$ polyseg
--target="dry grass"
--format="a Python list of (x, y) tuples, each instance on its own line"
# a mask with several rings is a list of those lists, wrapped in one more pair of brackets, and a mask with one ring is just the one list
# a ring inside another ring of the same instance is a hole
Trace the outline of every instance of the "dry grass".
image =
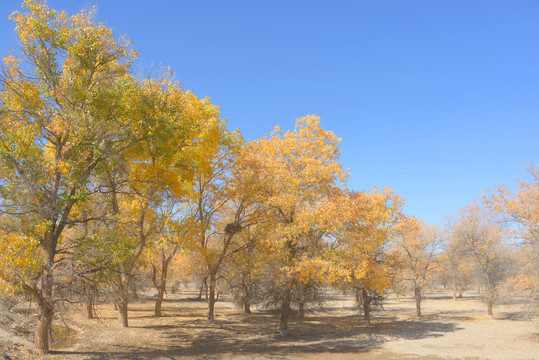
[[(409, 299), (389, 299), (384, 311), (374, 312), (372, 328), (366, 328), (362, 318), (353, 307), (350, 297), (334, 294), (327, 298), (326, 310), (302, 320), (292, 320), (290, 324), (290, 336), (283, 339), (278, 336), (278, 317), (268, 312), (256, 312), (246, 315), (237, 310), (226, 299), (216, 304), (216, 320), (211, 323), (205, 320), (205, 303), (192, 300), (195, 291), (185, 291), (179, 295), (169, 295), (164, 304), (162, 318), (153, 317), (153, 302), (149, 297), (130, 306), (130, 328), (120, 328), (115, 313), (110, 305), (98, 306), (98, 319), (88, 320), (84, 318), (82, 308), (71, 308), (63, 317), (71, 332), (67, 342), (58, 336), (54, 352), (46, 359), (269, 359), (365, 359), (369, 360), (406, 358), (413, 359), (465, 358), (504, 359), (537, 359), (539, 352), (539, 328), (531, 322), (518, 318), (519, 306), (498, 306), (496, 320), (490, 321), (485, 314), (486, 310), (476, 297), (470, 296), (454, 301), (444, 292), (432, 293), (423, 303), (424, 316), (420, 319), (414, 318), (415, 304)], [(13, 358), (37, 358), (24, 349), (4, 349)]]

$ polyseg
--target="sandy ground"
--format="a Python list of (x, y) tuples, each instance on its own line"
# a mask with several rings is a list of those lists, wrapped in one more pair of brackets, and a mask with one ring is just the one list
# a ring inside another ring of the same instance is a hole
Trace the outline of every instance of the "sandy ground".
[[(363, 319), (354, 308), (350, 297), (334, 294), (326, 302), (326, 311), (307, 316), (305, 320), (291, 320), (288, 337), (283, 339), (278, 336), (278, 316), (267, 312), (255, 312), (250, 315), (244, 315), (225, 299), (216, 304), (216, 322), (210, 323), (205, 320), (205, 303), (191, 300), (195, 291), (185, 291), (179, 295), (169, 295), (163, 307), (164, 317), (158, 318), (153, 317), (153, 303), (150, 297), (130, 305), (130, 328), (118, 328), (116, 314), (108, 304), (98, 307), (98, 319), (88, 320), (84, 318), (82, 308), (72, 308), (57, 323), (62, 326), (67, 323), (71, 334), (66, 340), (58, 337), (54, 352), (43, 359), (198, 359), (243, 359), (267, 360), (272, 359), (341, 359), (345, 360), (360, 359), (370, 360), (393, 359), (539, 359), (539, 324), (518, 318), (519, 307), (506, 305), (495, 307), (495, 320), (488, 320), (485, 307), (474, 295), (453, 301), (447, 292), (431, 293), (423, 303), (423, 318), (414, 318), (415, 304), (411, 299), (389, 299), (384, 310), (373, 313), (372, 328), (365, 328)], [(5, 357), (13, 359), (32, 359), (37, 358), (23, 348), (4, 348)]]

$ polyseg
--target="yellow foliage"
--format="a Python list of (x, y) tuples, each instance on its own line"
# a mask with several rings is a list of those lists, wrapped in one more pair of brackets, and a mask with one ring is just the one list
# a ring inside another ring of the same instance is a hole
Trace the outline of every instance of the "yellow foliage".
[(41, 269), (42, 259), (38, 241), (34, 238), (15, 233), (10, 233), (0, 232), (0, 281), (0, 291), (11, 292), (21, 290), (23, 285), (30, 285), (34, 280)]

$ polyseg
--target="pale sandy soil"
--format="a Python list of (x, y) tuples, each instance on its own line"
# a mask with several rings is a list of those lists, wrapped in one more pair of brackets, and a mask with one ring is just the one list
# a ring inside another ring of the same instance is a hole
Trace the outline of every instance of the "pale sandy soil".
[[(86, 321), (81, 308), (71, 309), (63, 318), (73, 333), (67, 344), (57, 344), (55, 352), (43, 359), (190, 359), (232, 359), (241, 360), (297, 359), (308, 360), (321, 359), (364, 360), (399, 359), (539, 359), (539, 325), (517, 318), (520, 307), (504, 305), (495, 308), (495, 320), (488, 320), (485, 307), (474, 296), (452, 301), (446, 293), (438, 292), (430, 294), (423, 304), (423, 319), (414, 318), (415, 304), (409, 299), (389, 299), (384, 310), (373, 313), (372, 328), (366, 328), (361, 316), (356, 311), (350, 298), (335, 293), (327, 300), (326, 311), (309, 316), (304, 320), (292, 320), (290, 324), (290, 337), (283, 339), (278, 336), (278, 316), (265, 312), (255, 312), (251, 315), (244, 315), (227, 301), (219, 301), (216, 306), (216, 322), (208, 323), (205, 319), (205, 303), (190, 300), (195, 292), (184, 292), (179, 295), (169, 295), (163, 307), (164, 317), (158, 318), (153, 317), (153, 303), (150, 298), (130, 305), (130, 328), (117, 327), (116, 314), (109, 305), (98, 306), (98, 319)], [(24, 350), (4, 350), (10, 358), (31, 359), (37, 358)]]

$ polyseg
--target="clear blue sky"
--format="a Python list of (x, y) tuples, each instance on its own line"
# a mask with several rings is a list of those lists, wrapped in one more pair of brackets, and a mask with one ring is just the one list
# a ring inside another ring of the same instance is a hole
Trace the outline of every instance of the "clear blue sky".
[[(248, 141), (268, 133), (277, 125), (290, 130), (296, 118), (309, 114), (321, 115), (323, 126), (342, 138), (342, 164), (350, 169), (349, 187), (358, 190), (368, 189), (375, 185), (391, 187), (406, 199), (406, 212), (433, 224), (442, 224), (445, 214), (452, 214), (499, 184), (515, 185), (515, 179), (524, 175), (523, 165), (539, 161), (539, 1), (441, 1), (273, 1), (49, 0), (49, 6), (74, 12), (87, 4), (98, 6), (98, 19), (119, 34), (126, 34), (140, 52), (139, 72), (144, 74), (153, 64), (170, 66), (184, 86), (200, 96), (209, 96), (221, 109), (231, 128), (239, 128)], [(16, 44), (13, 25), (6, 17), (21, 4), (16, 0), (0, 0), (0, 55), (5, 56)]]

